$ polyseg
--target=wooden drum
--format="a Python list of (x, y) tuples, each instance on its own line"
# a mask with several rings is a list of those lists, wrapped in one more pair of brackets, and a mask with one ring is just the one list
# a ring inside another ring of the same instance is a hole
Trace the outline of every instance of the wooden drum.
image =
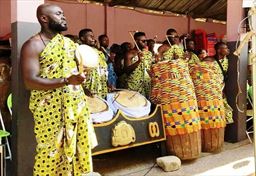
[(221, 71), (218, 65), (214, 62), (201, 62), (197, 64), (190, 64), (190, 72), (192, 79), (194, 83), (196, 95), (197, 96), (198, 106), (200, 116), (200, 120), (202, 129), (201, 131), (202, 139), (202, 151), (207, 152), (215, 152), (220, 151), (223, 145), (224, 141), (224, 129), (226, 125), (225, 116), (225, 111), (224, 107), (222, 94), (223, 82), (223, 77), (220, 76)]
[(173, 154), (184, 160), (194, 159), (199, 157), (201, 152), (201, 144), (200, 121), (195, 93), (193, 83), (191, 79), (189, 74), (188, 65), (184, 60), (179, 59), (165, 62), (161, 62), (153, 65), (151, 70), (152, 76), (152, 87), (151, 98), (152, 102), (158, 104), (162, 104), (162, 108), (165, 125), (167, 140), (166, 144), (168, 153)]

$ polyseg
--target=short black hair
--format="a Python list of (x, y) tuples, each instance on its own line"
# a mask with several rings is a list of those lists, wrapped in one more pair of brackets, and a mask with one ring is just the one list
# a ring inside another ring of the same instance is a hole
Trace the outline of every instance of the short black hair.
[(115, 43), (111, 45), (113, 46), (110, 47), (110, 52), (114, 53), (118, 53), (118, 55), (121, 51), (121, 46)]
[(98, 41), (104, 40), (102, 39), (106, 37), (108, 38), (109, 37), (105, 34), (103, 34), (98, 37)]
[(123, 53), (127, 52), (129, 49), (129, 45), (131, 45), (131, 43), (127, 42), (123, 42), (120, 46)]
[(81, 30), (80, 30), (79, 34), (79, 38), (81, 41), (81, 37), (88, 33), (89, 32), (93, 32), (92, 29), (86, 28)]
[(166, 35), (169, 35), (174, 32), (177, 33), (177, 31), (175, 29), (171, 28), (167, 30)]
[(152, 39), (148, 39), (147, 42), (148, 43), (152, 42), (155, 43), (155, 40)]
[(187, 44), (192, 41), (193, 42), (195, 43), (196, 42), (192, 39), (186, 39), (186, 44)]
[(220, 46), (224, 45), (228, 45), (224, 42), (217, 42), (214, 46), (215, 51), (217, 51), (220, 47)]
[(196, 55), (202, 54), (203, 50), (205, 50), (207, 53), (207, 50), (206, 49), (199, 49), (196, 51)]
[(134, 39), (137, 40), (139, 38), (137, 37), (145, 36), (147, 35), (143, 32), (136, 32), (134, 35)]

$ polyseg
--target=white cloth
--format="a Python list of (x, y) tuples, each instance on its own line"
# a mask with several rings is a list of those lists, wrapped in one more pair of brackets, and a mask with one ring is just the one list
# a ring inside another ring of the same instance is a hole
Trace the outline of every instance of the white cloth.
[(150, 111), (151, 104), (147, 99), (147, 104), (146, 106), (138, 107), (125, 107), (117, 102), (118, 101), (114, 101), (114, 99), (115, 93), (111, 93), (107, 94), (107, 101), (110, 107), (113, 111), (115, 114), (118, 110), (118, 109), (120, 110), (126, 115), (130, 117), (137, 118), (143, 117), (149, 115)]
[(113, 118), (114, 114), (107, 101), (103, 99), (102, 99), (108, 106), (108, 110), (103, 112), (95, 113), (91, 113), (90, 115), (93, 123), (102, 123), (108, 121), (109, 121)]

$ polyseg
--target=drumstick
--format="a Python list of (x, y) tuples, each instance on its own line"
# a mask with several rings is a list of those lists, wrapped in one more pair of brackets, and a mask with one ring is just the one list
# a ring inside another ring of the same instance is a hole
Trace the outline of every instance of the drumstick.
[[(130, 30), (129, 33), (135, 45), (139, 52), (141, 52), (141, 51), (136, 42)], [(137, 32), (137, 31), (136, 30), (136, 32)]]
[(172, 46), (168, 38), (168, 36), (172, 36), (170, 35), (166, 35), (166, 38), (169, 45)]
[(114, 100), (111, 102), (114, 103), (115, 102), (119, 95), (119, 94), (116, 93), (115, 96)]
[(186, 52), (187, 48), (186, 43), (187, 37), (184, 37), (184, 49)]
[(158, 36), (156, 34), (153, 39), (155, 42), (156, 44), (156, 40)]
[(133, 95), (128, 98), (130, 100), (139, 92), (135, 92)]
[(101, 46), (101, 47), (105, 54), (107, 54), (108, 57), (110, 57), (110, 55), (106, 50), (105, 48)]

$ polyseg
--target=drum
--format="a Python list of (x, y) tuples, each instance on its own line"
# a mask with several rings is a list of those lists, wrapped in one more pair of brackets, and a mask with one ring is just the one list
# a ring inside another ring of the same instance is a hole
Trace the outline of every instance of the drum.
[(224, 129), (226, 125), (225, 118), (225, 111), (224, 107), (222, 94), (223, 82), (223, 78), (220, 73), (221, 73), (218, 66), (215, 62), (201, 62), (197, 64), (190, 64), (190, 73), (195, 86), (195, 90), (197, 98), (201, 124), (202, 130), (201, 129), (202, 137), (202, 151), (207, 152), (213, 152), (220, 151), (223, 145), (224, 141)]
[(167, 139), (167, 150), (169, 154), (173, 154), (177, 156), (183, 160), (194, 159), (199, 157), (201, 152), (200, 121), (195, 93), (193, 83), (191, 79), (189, 74), (188, 65), (184, 60), (179, 59), (165, 62), (161, 62), (153, 65), (151, 69), (152, 86), (151, 99), (154, 103), (158, 104), (162, 104), (162, 108), (166, 131)]
[(102, 123), (108, 121), (109, 121), (114, 117), (112, 109), (110, 108), (107, 101), (101, 98), (94, 96), (95, 97), (90, 97), (86, 96), (87, 104), (88, 102), (88, 107), (90, 114), (93, 123)]
[(178, 59), (179, 60), (164, 61), (153, 64), (151, 68), (151, 85), (152, 85), (150, 98), (153, 103), (158, 104), (165, 104), (179, 102), (184, 102), (190, 100), (195, 100), (196, 98), (194, 91), (194, 86), (189, 74), (188, 65), (184, 60)]
[(178, 156), (181, 160), (190, 160), (199, 158), (201, 153), (201, 133), (199, 129), (198, 131), (181, 135), (167, 136), (166, 147), (167, 145), (167, 152), (172, 155)]
[(114, 112), (117, 112), (117, 110), (121, 110), (124, 114), (130, 117), (137, 118), (145, 117), (145, 116), (149, 115), (151, 109), (151, 103), (142, 95), (139, 92), (127, 90), (123, 90), (119, 91), (116, 91), (118, 92), (108, 94), (107, 99)]

